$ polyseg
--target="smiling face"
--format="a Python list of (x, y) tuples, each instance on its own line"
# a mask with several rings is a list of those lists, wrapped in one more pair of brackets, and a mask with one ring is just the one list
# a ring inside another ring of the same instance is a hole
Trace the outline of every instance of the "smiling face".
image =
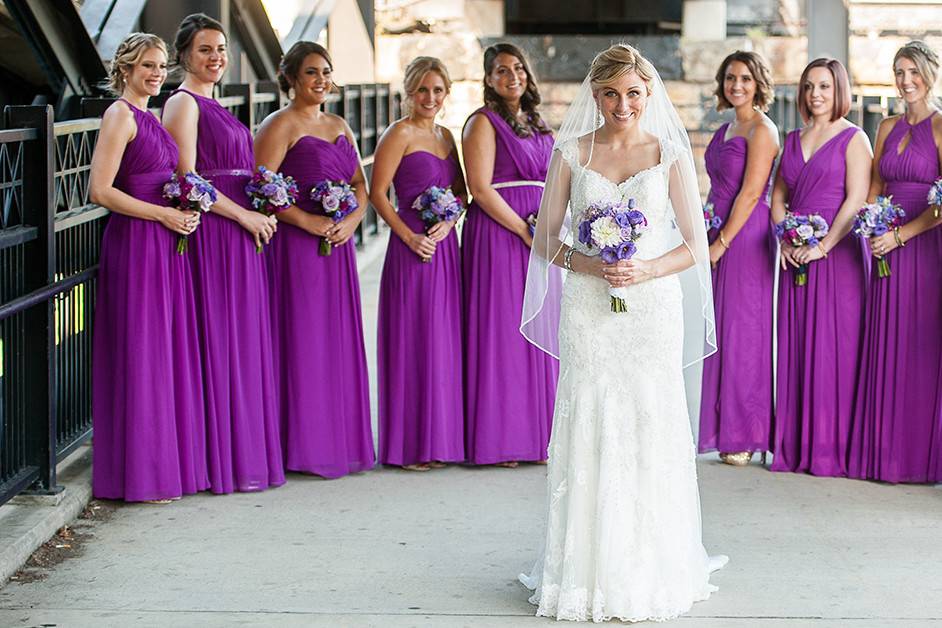
[(628, 129), (636, 125), (645, 110), (648, 97), (648, 87), (638, 74), (632, 71), (599, 88), (595, 92), (595, 96), (606, 125), (617, 131)]
[(522, 61), (510, 53), (500, 53), (495, 57), (492, 68), (486, 78), (487, 83), (501, 98), (509, 103), (517, 103), (526, 91), (528, 83), (527, 73)]
[(167, 56), (163, 49), (152, 47), (143, 52), (138, 62), (128, 68), (124, 74), (126, 90), (136, 95), (143, 96), (157, 96), (167, 76)]
[(825, 116), (831, 117), (834, 107), (835, 92), (833, 76), (827, 67), (814, 67), (809, 71), (805, 84), (805, 96), (807, 109), (812, 117)]
[(422, 78), (415, 90), (410, 96), (412, 103), (412, 115), (426, 119), (434, 119), (442, 108), (448, 91), (444, 78), (438, 72), (428, 71)]
[(723, 93), (727, 101), (735, 108), (745, 105), (751, 106), (754, 102), (757, 88), (755, 80), (747, 65), (743, 62), (734, 60), (728, 64), (724, 76)]
[(904, 57), (900, 57), (894, 65), (895, 83), (898, 90), (901, 96), (907, 104), (913, 104), (927, 99), (929, 95), (929, 89), (915, 62), (908, 58)]
[(193, 75), (202, 82), (216, 83), (221, 80), (228, 63), (226, 37), (222, 32), (212, 29), (204, 29), (197, 32), (194, 36), (187, 57), (186, 65), (187, 71)]
[(327, 59), (316, 53), (311, 53), (306, 56), (301, 64), (293, 84), (295, 92), (295, 100), (301, 103), (319, 105), (326, 101), (332, 89), (332, 69)]

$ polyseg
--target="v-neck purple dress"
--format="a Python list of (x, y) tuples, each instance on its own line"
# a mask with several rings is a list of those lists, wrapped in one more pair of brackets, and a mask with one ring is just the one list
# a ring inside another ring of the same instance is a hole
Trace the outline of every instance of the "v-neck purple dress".
[[(717, 450), (722, 452), (765, 451), (770, 448), (773, 413), (773, 365), (772, 361), (773, 311), (772, 299), (775, 262), (775, 252), (771, 226), (767, 185), (747, 221), (713, 271), (714, 304), (719, 345), (717, 353), (704, 361), (699, 440), (699, 450), (703, 452)], [(741, 188), (747, 165), (747, 139), (738, 135), (725, 141), (729, 122), (715, 133), (705, 152), (706, 169), (711, 181), (709, 201), (713, 203), (715, 214), (726, 222)], [(719, 230), (710, 230), (711, 244), (718, 236)]]
[[(273, 367), (271, 327), (267, 278), (264, 256), (257, 253), (251, 235), (236, 222), (212, 212), (202, 215), (201, 224), (190, 238), (189, 253), (192, 263), (203, 366), (203, 377), (206, 411), (209, 472), (212, 492), (257, 491), (284, 483)], [(247, 209), (252, 208), (244, 189), (254, 166), (251, 132), (216, 100), (181, 89), (177, 90), (193, 97), (199, 107), (196, 170), (232, 201)]]
[[(430, 261), (425, 263), (393, 233), (390, 237), (381, 278), (378, 317), (378, 376), (380, 461), (385, 464), (406, 465), (433, 461), (456, 462), (465, 460), (464, 435), (461, 261), (456, 233), (454, 229), (439, 243)], [(443, 159), (427, 151), (416, 151), (403, 157), (393, 179), (400, 217), (415, 233), (426, 230), (412, 204), (419, 195), (431, 186), (454, 186), (460, 168), (454, 153)]]
[[(824, 476), (844, 476), (860, 356), (866, 263), (859, 239), (851, 232), (832, 248), (827, 258), (809, 263), (807, 285), (796, 287), (791, 271), (782, 273), (779, 281), (777, 398), (772, 471), (804, 472)], [(789, 211), (804, 214), (818, 213), (831, 225), (845, 198), (846, 150), (851, 140), (861, 129), (852, 127), (840, 132), (817, 150), (806, 163), (800, 146), (800, 130), (793, 131), (787, 136), (780, 166), (781, 173), (788, 190)]]
[[(871, 273), (866, 309), (863, 352), (848, 464), (850, 476), (892, 482), (942, 482), (942, 417), (936, 404), (942, 397), (940, 366), (942, 362), (942, 230), (934, 228), (919, 235), (887, 255), (892, 275), (886, 279)], [(928, 209), (927, 196), (931, 184), (941, 176), (938, 150), (932, 130), (932, 116), (913, 126), (902, 115), (887, 135), (879, 163), (880, 173), (885, 183), (884, 192), (906, 211), (904, 222), (912, 221)], [(899, 145), (908, 134), (911, 139), (901, 153)]]
[[(275, 372), (279, 383), (286, 469), (333, 478), (373, 468), (375, 461), (369, 402), (369, 384), (364, 343), (359, 282), (354, 240), (333, 248), (330, 256), (319, 256), (320, 237), (282, 221), (268, 251), (275, 343)], [(312, 187), (325, 180), (350, 182), (359, 165), (357, 152), (344, 135), (331, 142), (312, 136), (303, 136), (287, 151), (279, 171), (296, 179), (300, 197), (295, 205), (303, 211), (324, 214), (310, 196)]]
[[(156, 222), (112, 212), (102, 236), (94, 325), (92, 374), (93, 448), (93, 489), (94, 497), (130, 501), (172, 499), (208, 488), (200, 357), (189, 258), (176, 252), (178, 235)], [(163, 185), (170, 180), (178, 161), (177, 145), (151, 112), (140, 110), (123, 100), (111, 107), (130, 107), (137, 125), (137, 133), (125, 148), (113, 186), (141, 201), (162, 206), (169, 204), (162, 196)]]
[[(471, 203), (462, 232), (462, 251), (465, 331), (466, 388), (465, 397), (467, 459), (476, 464), (490, 464), (505, 461), (545, 461), (552, 422), (559, 362), (524, 339), (519, 330), (530, 250), (520, 237), (500, 225), (476, 203)], [(534, 132), (527, 138), (520, 138), (501, 116), (484, 106), (473, 114), (486, 116), (496, 133), (496, 148), (492, 183), (508, 185), (495, 190), (522, 219), (538, 212), (543, 189), (541, 185), (545, 179), (553, 144), (553, 135)]]

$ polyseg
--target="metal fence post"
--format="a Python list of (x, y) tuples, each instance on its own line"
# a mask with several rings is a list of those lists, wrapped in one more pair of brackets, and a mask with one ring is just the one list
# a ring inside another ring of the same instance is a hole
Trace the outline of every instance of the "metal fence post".
[[(9, 106), (5, 108), (6, 125), (10, 127), (35, 128), (38, 132), (38, 139), (24, 145), (23, 180), (30, 183), (23, 186), (24, 223), (38, 228), (38, 238), (26, 245), (25, 288), (27, 292), (43, 288), (55, 281), (55, 190), (54, 186), (55, 158), (54, 110), (51, 105), (41, 106)], [(28, 455), (40, 469), (40, 476), (30, 492), (46, 494), (56, 493), (62, 490), (56, 483), (56, 396), (54, 300), (48, 299), (30, 308), (31, 315), (25, 317), (25, 375), (27, 403), (30, 414), (27, 437)]]

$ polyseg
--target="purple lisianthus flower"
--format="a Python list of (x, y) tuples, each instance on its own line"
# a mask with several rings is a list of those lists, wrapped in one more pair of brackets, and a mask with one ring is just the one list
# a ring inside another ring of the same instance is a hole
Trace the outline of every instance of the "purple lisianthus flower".
[(609, 264), (615, 263), (619, 259), (617, 249), (614, 247), (606, 247), (601, 250), (601, 254), (600, 256), (603, 261)]
[(589, 221), (584, 221), (580, 223), (579, 230), (578, 238), (580, 242), (588, 246), (591, 241), (591, 225)]
[[(635, 225), (644, 224), (646, 221), (644, 216), (642, 212), (635, 210), (630, 210), (627, 215), (629, 221), (631, 225)], [(630, 199), (630, 204), (633, 208), (634, 204), (634, 199)]]
[(635, 254), (636, 250), (636, 245), (632, 241), (627, 241), (618, 246), (617, 251), (617, 256), (619, 260), (626, 260), (631, 258)]
[(722, 224), (722, 218), (718, 216), (714, 216), (711, 221), (711, 226), (714, 228), (719, 228)]
[(625, 212), (619, 212), (614, 215), (615, 224), (622, 228), (626, 228), (631, 226), (629, 215)]
[(883, 235), (888, 232), (888, 228), (886, 224), (882, 223), (873, 226), (873, 236), (879, 236)]

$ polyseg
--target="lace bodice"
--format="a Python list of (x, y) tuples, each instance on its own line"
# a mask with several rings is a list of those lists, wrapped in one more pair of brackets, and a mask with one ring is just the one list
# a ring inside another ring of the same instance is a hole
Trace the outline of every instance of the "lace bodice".
[[(673, 211), (670, 205), (668, 191), (668, 178), (669, 166), (680, 154), (678, 147), (669, 141), (661, 141), (661, 158), (659, 163), (636, 173), (622, 182), (613, 182), (598, 172), (579, 164), (579, 148), (575, 139), (561, 146), (561, 154), (572, 171), (569, 208), (572, 227), (577, 227), (585, 210), (593, 203), (623, 201), (634, 197), (637, 208), (646, 216), (650, 229), (637, 242), (638, 250), (636, 254), (640, 259), (650, 259), (658, 256), (677, 245), (680, 239), (673, 222)], [(596, 256), (599, 252), (575, 240), (574, 245), (578, 251)]]

